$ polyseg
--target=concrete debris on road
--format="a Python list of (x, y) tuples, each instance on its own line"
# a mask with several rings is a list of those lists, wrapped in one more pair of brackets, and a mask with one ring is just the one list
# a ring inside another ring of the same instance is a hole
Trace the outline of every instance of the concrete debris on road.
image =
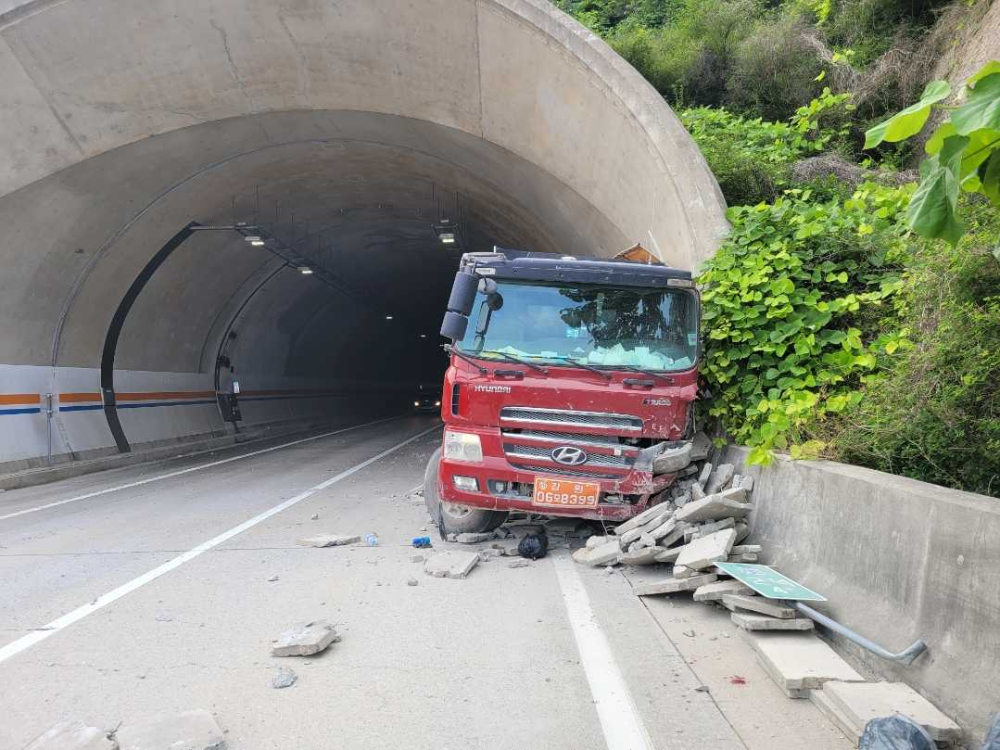
[(724, 595), (729, 594), (747, 594), (752, 593), (751, 589), (740, 581), (733, 579), (719, 581), (702, 586), (695, 590), (693, 595), (693, 599), (700, 602), (711, 601), (721, 601)]
[(79, 721), (64, 721), (53, 726), (25, 747), (24, 750), (117, 750), (119, 746), (107, 731), (86, 725)]
[(355, 535), (320, 534), (315, 536), (299, 539), (298, 544), (302, 546), (308, 546), (320, 548), (349, 545), (360, 542), (361, 536)]
[(192, 710), (176, 714), (167, 714), (155, 717), (139, 722), (125, 722), (115, 733), (121, 750), (224, 750), (226, 746), (225, 736), (212, 715), (204, 710)]
[(715, 532), (703, 537), (699, 537), (683, 547), (675, 562), (675, 568), (684, 567), (694, 570), (702, 570), (713, 567), (716, 562), (725, 562), (734, 543), (736, 534), (735, 530), (731, 528)]
[(808, 691), (819, 689), (829, 681), (851, 682), (865, 682), (864, 678), (858, 673), (828, 645), (815, 635), (809, 633), (757, 632), (743, 631), (744, 639), (750, 644), (763, 668), (788, 696), (796, 698), (808, 697)]
[(579, 563), (595, 567), (608, 565), (610, 563), (617, 563), (622, 553), (621, 545), (619, 539), (615, 539), (590, 549), (584, 547), (577, 550), (573, 553), (573, 559)]
[(450, 551), (442, 551), (434, 554), (425, 563), (424, 572), (432, 577), (443, 578), (464, 579), (479, 562), (480, 558), (476, 552)]
[(734, 612), (730, 615), (732, 622), (742, 628), (751, 631), (774, 630), (802, 631), (813, 630), (814, 624), (812, 620), (807, 618), (798, 618), (786, 619), (770, 617), (763, 615)]
[(728, 594), (723, 596), (723, 605), (728, 609), (735, 611), (743, 610), (776, 618), (785, 619), (791, 619), (797, 617), (798, 611), (780, 602), (754, 595), (746, 595)]
[(323, 651), (331, 644), (341, 640), (334, 627), (323, 619), (309, 622), (298, 624), (283, 633), (272, 642), (271, 654), (277, 657), (300, 656), (309, 656)]
[(407, 581), (407, 585), (413, 587), (414, 587), (419, 585), (419, 581), (415, 578), (409, 578)]
[(297, 681), (297, 676), (295, 672), (290, 669), (285, 668), (281, 668), (276, 675), (271, 678), (270, 684), (273, 689), (282, 689), (293, 686)]
[(902, 683), (879, 682), (875, 683), (830, 681), (825, 683), (821, 690), (814, 690), (811, 697), (818, 707), (851, 738), (860, 737), (866, 724), (873, 719), (887, 717), (900, 714), (909, 718), (924, 728), (936, 743), (953, 743), (961, 741), (962, 733), (958, 725), (913, 689)]
[(519, 558), (508, 562), (508, 568), (521, 568), (528, 567), (532, 564), (528, 559), (524, 558)]
[(460, 533), (456, 535), (456, 542), (464, 544), (476, 544), (492, 540), (495, 538), (492, 532), (486, 533)]
[(713, 573), (707, 573), (694, 576), (686, 579), (668, 578), (659, 581), (641, 584), (635, 587), (635, 593), (639, 596), (651, 596), (676, 593), (687, 591), (693, 591), (700, 587), (713, 582), (717, 580), (717, 575)]

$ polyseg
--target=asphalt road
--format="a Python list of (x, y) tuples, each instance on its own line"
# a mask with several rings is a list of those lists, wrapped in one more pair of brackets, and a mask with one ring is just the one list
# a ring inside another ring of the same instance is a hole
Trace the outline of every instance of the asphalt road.
[[(627, 575), (577, 567), (563, 548), (525, 568), (512, 569), (503, 558), (480, 564), (465, 581), (426, 577), (408, 541), (426, 533), (439, 542), (423, 508), (405, 496), (421, 482), (425, 461), (441, 437), (437, 418), (415, 417), (360, 427), (267, 450), (252, 446), (84, 477), (0, 495), (0, 748), (18, 750), (57, 721), (72, 719), (109, 729), (147, 715), (201, 708), (213, 712), (232, 750), (560, 748), (625, 750), (842, 749), (850, 747), (806, 701), (787, 701), (756, 666), (727, 619), (635, 598)], [(322, 655), (303, 659), (271, 658), (269, 642), (293, 623), (321, 618), (336, 623), (343, 639)], [(295, 544), (302, 536), (323, 533), (378, 534), (380, 545), (316, 549)], [(280, 666), (295, 669), (299, 682), (281, 691), (269, 685)], [(697, 639), (684, 643), (686, 628), (689, 617), (699, 617)], [(732, 688), (731, 670), (741, 671), (741, 689)]]

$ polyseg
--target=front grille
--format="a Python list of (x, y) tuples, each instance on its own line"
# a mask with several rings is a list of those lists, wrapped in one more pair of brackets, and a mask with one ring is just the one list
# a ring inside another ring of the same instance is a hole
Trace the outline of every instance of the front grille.
[[(508, 459), (517, 460), (523, 460), (542, 459), (555, 464), (554, 468), (562, 472), (562, 465), (555, 463), (551, 457), (551, 448), (535, 447), (505, 443), (503, 447)], [(629, 469), (635, 457), (622, 455), (618, 456), (592, 453), (588, 453), (588, 461), (580, 466), (587, 467), (603, 467), (623, 469)]]
[(506, 407), (501, 410), (500, 416), (501, 422), (533, 424), (543, 426), (556, 426), (583, 427), (603, 429), (614, 429), (637, 433), (641, 432), (642, 420), (636, 416), (607, 413), (521, 407)]
[[(506, 407), (501, 412), (503, 447), (505, 455), (511, 466), (524, 470), (561, 476), (601, 479), (622, 479), (629, 473), (640, 449), (630, 444), (641, 430), (642, 422), (640, 418), (629, 415), (520, 407)], [(555, 461), (551, 455), (553, 449), (566, 445), (579, 447), (587, 453), (587, 462), (576, 466), (565, 466)], [(609, 429), (620, 434), (589, 434), (580, 431), (588, 428)]]

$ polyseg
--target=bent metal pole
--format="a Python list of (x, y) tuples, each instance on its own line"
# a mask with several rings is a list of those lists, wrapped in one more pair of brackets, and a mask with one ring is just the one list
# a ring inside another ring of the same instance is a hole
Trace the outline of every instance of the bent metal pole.
[(922, 640), (917, 640), (905, 650), (899, 653), (893, 653), (812, 608), (800, 601), (795, 601), (794, 606), (807, 617), (829, 629), (842, 635), (863, 648), (884, 659), (910, 666), (914, 660), (927, 650), (927, 644)]

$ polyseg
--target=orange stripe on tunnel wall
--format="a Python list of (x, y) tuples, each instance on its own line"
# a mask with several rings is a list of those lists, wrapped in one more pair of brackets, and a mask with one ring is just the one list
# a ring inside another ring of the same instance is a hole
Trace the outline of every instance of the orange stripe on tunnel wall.
[(60, 403), (76, 403), (97, 402), (101, 402), (101, 395), (98, 393), (62, 393), (58, 395)]
[(0, 405), (36, 404), (40, 403), (41, 399), (40, 394), (8, 394), (6, 395), (0, 395)]

